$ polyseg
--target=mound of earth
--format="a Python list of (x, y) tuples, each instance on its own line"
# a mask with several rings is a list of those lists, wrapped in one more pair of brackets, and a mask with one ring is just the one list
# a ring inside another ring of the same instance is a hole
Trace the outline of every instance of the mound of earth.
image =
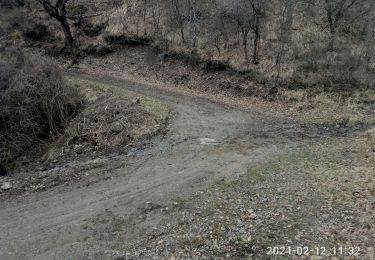
[(93, 82), (72, 80), (86, 97), (86, 106), (70, 123), (63, 134), (56, 140), (36, 148), (18, 161), (13, 173), (0, 177), (0, 184), (7, 184), (5, 189), (0, 189), (0, 194), (10, 195), (33, 191), (39, 191), (63, 184), (68, 184), (76, 180), (85, 178), (89, 181), (91, 175), (99, 175), (105, 177), (103, 173), (122, 165), (122, 160), (118, 160), (121, 155), (126, 153), (130, 148), (141, 146), (143, 142), (160, 132), (165, 127), (170, 109), (163, 103), (155, 99), (136, 94), (130, 91), (120, 90), (116, 93), (108, 90), (102, 85)]

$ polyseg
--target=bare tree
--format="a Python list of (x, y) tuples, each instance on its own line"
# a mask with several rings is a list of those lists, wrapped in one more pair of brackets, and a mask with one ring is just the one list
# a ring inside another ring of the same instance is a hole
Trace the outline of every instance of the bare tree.
[(240, 35), (242, 42), (244, 57), (246, 63), (249, 63), (248, 44), (248, 38), (251, 28), (252, 18), (249, 14), (251, 11), (251, 7), (249, 2), (245, 0), (240, 0), (242, 1), (237, 1), (233, 4), (222, 7), (224, 13), (222, 19), (228, 18), (226, 19), (234, 22)]
[(161, 23), (162, 17), (161, 8), (159, 5), (159, 3), (154, 3), (153, 7), (150, 12), (151, 13), (150, 17), (152, 28), (153, 37), (156, 38), (156, 39), (161, 37), (163, 33), (162, 30), (162, 21)]
[(45, 10), (49, 15), (57, 20), (60, 24), (64, 33), (65, 39), (65, 48), (68, 52), (72, 52), (74, 49), (74, 40), (68, 20), (66, 8), (66, 5), (69, 0), (55, 0), (57, 1), (49, 0), (38, 0), (39, 3), (43, 6)]
[(281, 8), (281, 19), (279, 43), (279, 49), (277, 53), (275, 64), (276, 67), (277, 65), (278, 72), (278, 76), (280, 72), (280, 68), (284, 54), (285, 54), (287, 45), (290, 43), (291, 39), (291, 31), (293, 24), (294, 18), (294, 14), (295, 0), (282, 0), (281, 3), (282, 7)]
[(252, 60), (253, 64), (259, 64), (259, 47), (261, 36), (261, 24), (262, 20), (265, 16), (265, 2), (262, 0), (241, 0), (234, 3), (227, 7), (227, 17), (234, 20), (238, 28), (242, 38), (242, 43), (246, 62), (249, 63), (248, 48), (248, 37), (250, 32), (254, 33), (253, 48), (253, 55)]
[(328, 23), (329, 27), (330, 39), (328, 47), (328, 51), (330, 52), (334, 51), (335, 44), (335, 40), (338, 27), (340, 26), (342, 21), (343, 21), (350, 10), (352, 8), (360, 1), (357, 0), (325, 0), (325, 9)]
[(200, 12), (198, 4), (195, 0), (189, 0), (188, 3), (188, 14), (187, 18), (190, 26), (191, 27), (192, 45), (193, 48), (196, 48), (199, 31), (198, 24), (199, 16)]
[(286, 5), (287, 13), (286, 18), (287, 16), (286, 23), (286, 28), (289, 32), (291, 28), (292, 28), (294, 19), (294, 14), (295, 0), (286, 0)]
[(180, 0), (171, 0), (172, 2), (172, 6), (173, 10), (172, 13), (174, 17), (171, 18), (174, 20), (179, 28), (182, 43), (186, 44), (184, 43), (186, 42), (184, 30), (186, 20), (186, 16), (184, 13), (183, 8), (184, 8)]
[(254, 34), (253, 58), (253, 64), (258, 64), (259, 62), (258, 56), (259, 52), (259, 48), (261, 29), (260, 30), (261, 23), (261, 19), (265, 17), (265, 1), (263, 0), (249, 0), (251, 4), (252, 10), (252, 21), (251, 26), (250, 26)]
[(224, 43), (229, 41), (227, 37), (226, 30), (227, 20), (226, 22), (225, 15), (223, 18), (223, 10), (219, 9), (222, 7), (214, 6), (215, 7), (211, 9), (210, 18), (207, 23), (206, 28), (206, 29), (208, 33), (206, 33), (207, 37), (207, 42), (215, 48), (217, 52), (219, 57), (223, 54), (221, 48)]

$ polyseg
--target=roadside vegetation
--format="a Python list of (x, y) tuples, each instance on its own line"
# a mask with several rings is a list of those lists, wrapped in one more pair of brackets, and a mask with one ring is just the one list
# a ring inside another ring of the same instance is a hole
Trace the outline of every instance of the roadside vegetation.
[[(206, 70), (212, 71), (233, 70), (250, 75), (249, 82), (256, 82), (267, 87), (270, 95), (274, 94), (281, 88), (293, 89), (314, 88), (337, 91), (369, 88), (374, 87), (374, 5), (372, 1), (344, 0), (315, 1), (275, 0), (270, 1), (254, 0), (233, 1), (229, 0), (206, 0), (202, 1), (188, 0), (167, 0), (159, 1), (139, 0), (116, 1), (99, 5), (96, 1), (52, 1), (48, 0), (30, 1), (25, 0), (19, 1), (13, 0), (3, 5), (7, 13), (13, 12), (12, 16), (4, 15), (3, 29), (30, 46), (39, 46), (51, 55), (71, 54), (76, 58), (75, 64), (88, 55), (104, 55), (117, 50), (122, 45), (152, 45), (158, 52), (158, 62), (162, 63), (166, 58), (174, 58), (183, 59), (193, 66), (201, 66)], [(22, 16), (23, 20), (11, 19), (15, 14)]]
[(102, 155), (106, 153), (125, 151), (127, 146), (143, 139), (149, 138), (161, 131), (167, 122), (169, 115), (169, 109), (165, 104), (161, 102), (111, 85), (103, 84), (94, 80), (84, 79), (75, 76), (69, 78), (69, 82), (74, 83), (84, 95), (87, 105), (77, 117), (73, 119), (71, 123), (66, 129), (64, 134), (54, 143), (49, 146), (48, 157), (55, 159), (59, 155), (67, 156), (90, 155), (94, 154), (98, 155)]
[[(87, 175), (82, 176), (82, 171), (93, 172), (89, 175), (107, 177), (100, 172), (122, 166), (122, 161), (116, 162), (119, 157), (124, 156), (133, 148), (141, 145), (156, 135), (163, 132), (169, 119), (170, 109), (166, 104), (156, 99), (137, 94), (115, 86), (77, 77), (64, 77), (64, 82), (75, 91), (76, 97), (84, 104), (54, 135), (41, 139), (36, 138), (31, 146), (19, 146), (12, 143), (20, 140), (14, 140), (5, 135), (1, 135), (2, 153), (7, 156), (5, 148), (21, 147), (13, 157), (3, 157), (9, 159), (3, 162), (4, 177), (0, 179), (3, 183), (12, 183), (12, 188), (5, 195), (39, 191), (81, 179)], [(8, 130), (9, 135), (17, 133), (13, 128), (3, 128), (3, 131)], [(112, 159), (115, 162), (109, 163)], [(21, 126), (17, 127), (22, 130)]]
[(5, 169), (5, 165), (11, 163), (20, 156), (41, 144), (57, 138), (64, 130), (71, 119), (77, 115), (83, 105), (83, 98), (77, 89), (66, 82), (57, 67), (43, 59), (32, 55), (27, 54), (18, 49), (6, 49), (1, 52), (0, 75), (1, 79), (0, 92), (0, 164)]

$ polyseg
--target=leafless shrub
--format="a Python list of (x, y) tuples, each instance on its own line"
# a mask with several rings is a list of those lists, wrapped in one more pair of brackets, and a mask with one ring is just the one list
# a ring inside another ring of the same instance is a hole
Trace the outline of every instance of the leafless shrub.
[(0, 0), (0, 7), (5, 8), (13, 8), (23, 6), (25, 5), (25, 1), (23, 0)]
[(18, 49), (7, 49), (1, 51), (0, 56), (0, 149), (0, 164), (5, 164), (10, 162), (27, 150), (39, 144), (43, 141), (58, 136), (63, 130), (67, 123), (77, 112), (82, 104), (82, 100), (78, 91), (70, 85), (67, 85), (59, 71), (55, 66), (38, 57), (27, 55)]

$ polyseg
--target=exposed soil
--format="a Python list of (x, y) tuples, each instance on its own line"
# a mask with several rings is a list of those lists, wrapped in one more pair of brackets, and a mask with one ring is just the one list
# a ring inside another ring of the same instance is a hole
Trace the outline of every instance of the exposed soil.
[(82, 169), (81, 173), (86, 177), (76, 183), (36, 193), (1, 200), (0, 223), (1, 228), (0, 247), (0, 259), (89, 259), (210, 258), (267, 258), (267, 246), (319, 246), (328, 248), (332, 246), (361, 247), (360, 254), (369, 259), (374, 258), (374, 156), (374, 136), (371, 131), (364, 135), (366, 128), (326, 128), (272, 116), (268, 113), (235, 107), (235, 100), (211, 102), (203, 94), (195, 93), (179, 94), (161, 87), (147, 85), (127, 80), (104, 76), (76, 74), (71, 79), (78, 80), (87, 80), (116, 89), (126, 89), (163, 100), (170, 106), (174, 113), (165, 135), (156, 137), (146, 144), (114, 159), (109, 157), (95, 168)]

